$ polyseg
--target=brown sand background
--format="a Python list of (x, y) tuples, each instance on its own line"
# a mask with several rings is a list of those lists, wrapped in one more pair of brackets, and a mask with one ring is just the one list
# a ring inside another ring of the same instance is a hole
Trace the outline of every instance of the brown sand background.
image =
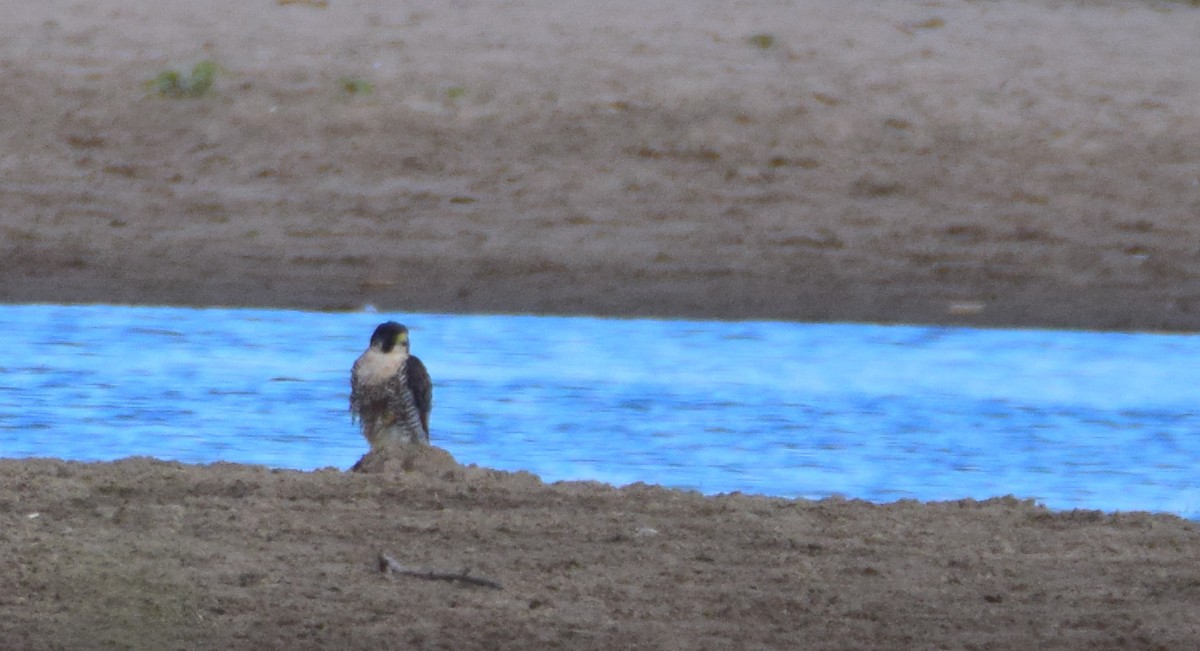
[[(1200, 327), (1200, 77), (1194, 65), (1200, 12), (1186, 3), (1020, 0), (982, 2), (517, 0), (511, 2), (331, 0), (330, 4), (167, 0), (0, 2), (0, 300), (405, 310), (848, 320), (1193, 331)], [(533, 476), (461, 467), (438, 451), (385, 463), (377, 474), (278, 471), (226, 464), (199, 467), (140, 460), (103, 464), (0, 460), (0, 648), (1067, 648), (1176, 649), (1200, 642), (1200, 536), (1195, 523), (1157, 514), (1052, 513), (1018, 499), (938, 504), (782, 500), (576, 483), (544, 485)], [(210, 59), (220, 66), (215, 89), (199, 99), (161, 99), (143, 85), (162, 71)], [(502, 582), (500, 591), (381, 574), (375, 564), (380, 550), (418, 568), (470, 572)], [(369, 81), (373, 93), (347, 93), (343, 79)]]
[[(513, 2), (336, 0), (323, 8), (305, 3), (117, 0), (26, 2), (3, 0), (0, 49), (1, 300), (239, 305), (416, 311), (531, 312), (1189, 330), (1200, 328), (1200, 79), (1193, 64), (1200, 12), (1184, 3), (1021, 1), (990, 2), (523, 0)], [(197, 100), (165, 100), (145, 91), (144, 81), (209, 58), (221, 66), (214, 93)], [(376, 91), (355, 97), (341, 88), (346, 77), (370, 81)], [(774, 39), (765, 50), (747, 39), (761, 33)]]

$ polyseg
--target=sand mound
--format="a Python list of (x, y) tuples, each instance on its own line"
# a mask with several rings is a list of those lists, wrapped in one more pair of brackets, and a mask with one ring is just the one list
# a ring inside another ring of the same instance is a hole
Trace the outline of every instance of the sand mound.
[[(283, 471), (232, 464), (196, 466), (142, 459), (90, 464), (46, 460), (0, 461), (0, 598), (4, 606), (0, 635), (11, 648), (133, 647), (138, 648), (546, 648), (1089, 648), (1185, 648), (1200, 635), (1192, 616), (1200, 590), (1200, 528), (1172, 516), (1086, 512), (1054, 513), (1016, 498), (931, 504), (788, 500), (739, 495), (713, 497), (644, 485), (617, 488), (592, 482), (544, 484), (532, 475), (458, 466), (442, 451), (430, 448), (373, 473)], [(380, 553), (419, 573), (464, 574), (499, 583), (503, 589), (380, 572)]]

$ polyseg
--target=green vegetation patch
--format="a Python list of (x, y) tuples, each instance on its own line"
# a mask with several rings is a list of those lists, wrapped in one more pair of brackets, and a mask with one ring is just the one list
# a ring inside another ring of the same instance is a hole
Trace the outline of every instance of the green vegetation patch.
[(196, 64), (193, 68), (190, 75), (186, 76), (176, 70), (169, 70), (162, 72), (154, 79), (146, 83), (148, 87), (162, 96), (176, 99), (201, 97), (212, 89), (217, 71), (217, 65), (212, 60), (206, 60)]
[(344, 77), (338, 80), (338, 84), (345, 93), (352, 96), (364, 96), (372, 94), (376, 87), (369, 81), (360, 77)]
[(758, 33), (747, 37), (747, 42), (754, 47), (765, 50), (770, 49), (776, 45), (776, 39), (774, 35), (767, 33)]

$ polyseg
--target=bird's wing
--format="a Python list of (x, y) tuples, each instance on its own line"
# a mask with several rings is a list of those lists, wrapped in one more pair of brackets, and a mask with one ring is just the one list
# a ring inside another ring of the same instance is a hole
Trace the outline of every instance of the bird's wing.
[(426, 368), (419, 358), (409, 355), (407, 362), (407, 382), (408, 388), (411, 393), (423, 427), (427, 436), (429, 431), (429, 421), (432, 404), (432, 381)]

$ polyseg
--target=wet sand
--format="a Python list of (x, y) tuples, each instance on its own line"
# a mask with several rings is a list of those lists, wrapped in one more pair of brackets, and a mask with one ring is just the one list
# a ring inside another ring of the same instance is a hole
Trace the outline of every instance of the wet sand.
[[(0, 0), (0, 301), (266, 306), (313, 309), (675, 316), (1196, 331), (1200, 326), (1200, 78), (1191, 67), (1200, 12), (1183, 2), (696, 2), (649, 5), (631, 0), (476, 2), (20, 2)], [(438, 451), (384, 462), (374, 473), (276, 471), (232, 464), (191, 466), (140, 459), (93, 465), (47, 460), (0, 461), (0, 640), (10, 648), (1122, 648), (1187, 648), (1199, 641), (1200, 537), (1196, 524), (1166, 515), (1051, 512), (1017, 498), (931, 504), (704, 496), (654, 487), (542, 482), (532, 475), (460, 466)], [(197, 98), (163, 98), (145, 83), (207, 59), (218, 64), (214, 87)], [(494, 579), (503, 589), (381, 573), (380, 552), (416, 569)]]

